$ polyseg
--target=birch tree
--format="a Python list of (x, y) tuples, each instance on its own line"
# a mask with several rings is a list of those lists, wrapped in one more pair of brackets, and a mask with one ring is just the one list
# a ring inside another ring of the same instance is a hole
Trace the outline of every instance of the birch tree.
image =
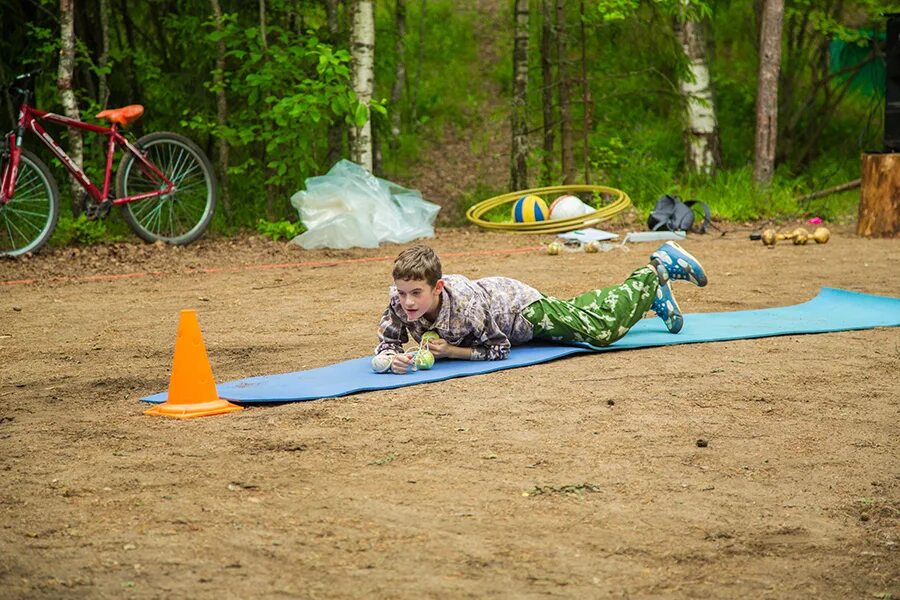
[(528, 188), (527, 167), (527, 155), (528, 151), (527, 136), (527, 94), (528, 72), (529, 8), (529, 0), (516, 0), (514, 8), (515, 32), (515, 38), (513, 54), (513, 91), (511, 121), (512, 137), (510, 182), (513, 190)]
[(755, 153), (753, 179), (757, 185), (766, 186), (773, 177), (778, 126), (778, 84), (781, 54), (781, 44), (784, 10), (784, 0), (764, 0), (760, 31), (759, 66), (757, 88), (756, 121)]
[(352, 129), (351, 150), (351, 159), (371, 172), (373, 168), (373, 157), (370, 102), (373, 96), (374, 80), (374, 51), (375, 41), (374, 0), (356, 0), (353, 15), (351, 32), (352, 84), (358, 100), (365, 111), (364, 115), (358, 113), (355, 125)]
[(719, 137), (717, 120), (706, 53), (705, 39), (701, 23), (698, 18), (692, 11), (691, 0), (680, 0), (680, 11), (674, 19), (676, 34), (688, 64), (678, 81), (679, 88), (685, 108), (684, 135), (686, 164), (691, 171), (704, 174), (712, 174), (720, 164)]
[[(72, 119), (80, 119), (80, 113), (73, 86), (74, 60), (75, 55), (74, 10), (74, 0), (60, 0), (60, 54), (57, 83), (65, 115)], [(83, 138), (81, 130), (69, 126), (68, 133), (69, 156), (80, 169), (83, 165)], [(74, 177), (70, 177), (70, 181), (72, 193), (72, 211), (76, 216), (83, 211), (83, 189)]]

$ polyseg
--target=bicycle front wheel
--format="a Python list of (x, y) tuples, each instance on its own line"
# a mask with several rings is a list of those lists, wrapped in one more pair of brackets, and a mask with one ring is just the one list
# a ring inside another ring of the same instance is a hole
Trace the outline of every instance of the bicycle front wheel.
[[(123, 218), (140, 238), (149, 242), (161, 241), (177, 245), (189, 244), (199, 238), (208, 227), (212, 219), (216, 202), (217, 186), (212, 165), (200, 148), (190, 140), (178, 134), (167, 132), (158, 132), (140, 138), (136, 144), (142, 151), (148, 161), (156, 166), (176, 186), (174, 192), (166, 195), (121, 204)], [(158, 190), (164, 187), (132, 153), (127, 153), (118, 169), (116, 183), (119, 198)]]
[[(51, 237), (59, 217), (59, 193), (56, 182), (47, 166), (33, 153), (22, 149), (12, 199), (0, 198), (0, 254), (16, 256), (39, 250)], [(0, 161), (0, 174), (8, 168), (9, 156)]]

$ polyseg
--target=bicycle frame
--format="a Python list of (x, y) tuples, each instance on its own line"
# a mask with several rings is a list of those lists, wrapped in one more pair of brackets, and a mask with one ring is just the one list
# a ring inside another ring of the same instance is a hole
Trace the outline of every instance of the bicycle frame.
[[(110, 202), (115, 205), (171, 194), (175, 189), (174, 183), (167, 178), (156, 165), (150, 162), (140, 150), (132, 144), (119, 132), (115, 123), (108, 127), (90, 124), (53, 113), (41, 111), (25, 103), (21, 107), (16, 131), (8, 133), (9, 168), (4, 169), (0, 183), (0, 205), (8, 202), (16, 192), (14, 188), (21, 154), (21, 146), (25, 132), (29, 130), (52, 152), (79, 183), (98, 203)], [(41, 120), (83, 130), (108, 137), (106, 163), (102, 191), (96, 186), (41, 125)], [(160, 190), (109, 200), (113, 161), (117, 146), (123, 147), (132, 153), (143, 172), (152, 180), (159, 182)]]

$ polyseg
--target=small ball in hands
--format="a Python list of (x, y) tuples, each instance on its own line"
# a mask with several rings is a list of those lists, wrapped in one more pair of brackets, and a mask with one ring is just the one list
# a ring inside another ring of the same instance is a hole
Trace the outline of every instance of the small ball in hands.
[(415, 356), (414, 362), (417, 369), (427, 370), (432, 368), (435, 362), (435, 358), (432, 352), (424, 349), (417, 352)]
[(391, 368), (393, 358), (393, 354), (382, 353), (374, 356), (371, 362), (372, 370), (377, 373), (383, 373), (388, 372)]
[(427, 331), (422, 334), (420, 342), (423, 346), (424, 345), (435, 340), (440, 339), (440, 337), (438, 333), (434, 331)]

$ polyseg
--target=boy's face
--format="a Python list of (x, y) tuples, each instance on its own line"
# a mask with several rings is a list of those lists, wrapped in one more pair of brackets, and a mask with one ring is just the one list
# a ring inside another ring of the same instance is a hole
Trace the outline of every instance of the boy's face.
[(432, 321), (436, 316), (440, 305), (440, 297), (445, 282), (440, 278), (432, 288), (426, 280), (394, 280), (398, 292), (400, 303), (410, 321), (416, 320), (427, 314)]

